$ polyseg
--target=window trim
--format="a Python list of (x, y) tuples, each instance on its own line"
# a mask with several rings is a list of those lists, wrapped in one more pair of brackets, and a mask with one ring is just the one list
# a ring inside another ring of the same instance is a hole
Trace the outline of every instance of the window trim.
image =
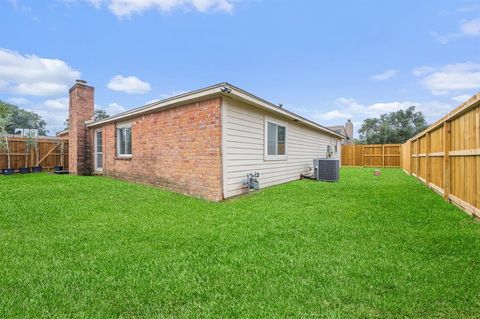
[[(284, 161), (288, 160), (288, 124), (285, 122), (274, 119), (269, 117), (265, 117), (264, 124), (264, 161)], [(285, 155), (269, 155), (268, 152), (268, 123), (271, 123), (285, 128)]]
[[(124, 122), (122, 123), (118, 123), (115, 128), (115, 153), (117, 158), (127, 159), (132, 157), (133, 149), (133, 136), (132, 123), (130, 122)], [(132, 149), (130, 154), (119, 154), (120, 136), (117, 131), (124, 128), (130, 128), (131, 134), (131, 147)]]

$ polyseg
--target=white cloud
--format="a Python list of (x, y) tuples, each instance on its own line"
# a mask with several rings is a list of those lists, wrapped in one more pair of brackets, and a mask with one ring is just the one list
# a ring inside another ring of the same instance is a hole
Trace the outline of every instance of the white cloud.
[(435, 101), (418, 102), (404, 101), (380, 102), (369, 104), (362, 104), (351, 98), (337, 98), (335, 102), (337, 108), (324, 113), (308, 114), (304, 115), (320, 121), (323, 125), (336, 125), (343, 124), (345, 119), (351, 119), (354, 124), (355, 131), (359, 129), (363, 121), (367, 118), (377, 118), (382, 114), (388, 113), (400, 110), (404, 110), (411, 106), (415, 106), (417, 111), (421, 111), (425, 116), (428, 123), (432, 123), (452, 110), (457, 105)]
[(39, 115), (46, 121), (47, 125), (47, 129), (52, 133), (60, 131), (64, 129), (64, 123), (68, 115), (68, 98), (64, 97), (65, 98), (50, 99), (40, 102), (31, 104), (27, 106), (22, 106), (24, 109), (35, 112)]
[(121, 75), (117, 75), (111, 79), (107, 86), (112, 90), (117, 91), (123, 92), (131, 94), (143, 94), (149, 92), (151, 89), (149, 82), (145, 82), (134, 76), (129, 76), (125, 77)]
[(169, 93), (165, 93), (160, 95), (161, 99), (165, 99), (176, 96), (186, 93), (188, 91), (173, 91)]
[(393, 69), (389, 69), (382, 73), (371, 76), (370, 79), (374, 80), (375, 81), (382, 81), (390, 79), (394, 77), (398, 74), (398, 71)]
[(459, 27), (459, 31), (454, 33), (449, 33), (445, 35), (442, 35), (432, 31), (432, 35), (442, 44), (446, 44), (455, 39), (471, 37), (476, 37), (480, 36), (480, 18), (476, 18), (478, 19), (466, 20), (461, 22)]
[(459, 103), (462, 103), (466, 101), (472, 97), (472, 95), (466, 94), (462, 95), (452, 97), (452, 101), (453, 100)]
[(125, 110), (127, 109), (123, 106), (117, 103), (113, 102), (114, 103), (109, 103), (107, 108), (105, 109), (108, 114), (111, 115), (115, 115), (119, 113), (127, 111)]
[(45, 107), (46, 108), (50, 110), (62, 110), (67, 111), (69, 106), (69, 99), (67, 98), (60, 98), (56, 99), (52, 99), (46, 100), (43, 104)]
[(316, 117), (317, 118), (321, 120), (325, 120), (342, 119), (347, 119), (351, 117), (351, 114), (347, 113), (345, 113), (342, 111), (337, 110), (333, 110), (328, 112), (322, 113), (317, 114)]
[(335, 101), (339, 108), (334, 110), (323, 113), (317, 113), (315, 117), (322, 120), (330, 120), (340, 118), (350, 118), (363, 120), (364, 118), (371, 117), (377, 117), (383, 114), (400, 110), (405, 109), (413, 105), (420, 105), (418, 103), (406, 101), (402, 102), (398, 101), (390, 102), (379, 102), (367, 105), (364, 105), (359, 103), (353, 99), (349, 98), (339, 98)]
[(421, 66), (423, 67), (418, 67), (412, 70), (412, 74), (416, 76), (421, 76), (432, 72), (435, 71), (435, 68), (427, 66)]
[(443, 95), (452, 92), (458, 92), (466, 90), (480, 89), (480, 64), (469, 62), (461, 63), (446, 65), (439, 68), (432, 68), (422, 67), (427, 72), (418, 72), (419, 67), (412, 72), (418, 76), (423, 75), (422, 84), (435, 95)]
[(415, 103), (409, 102), (399, 102), (395, 101), (397, 102), (376, 103), (373, 104), (366, 107), (366, 110), (371, 113), (380, 113), (380, 114), (392, 112), (407, 108), (413, 105)]
[(425, 116), (427, 123), (432, 123), (451, 111), (458, 104), (457, 102), (447, 103), (435, 100), (421, 102), (409, 101), (395, 101), (377, 102), (369, 104), (363, 104), (352, 98), (341, 97), (335, 100), (332, 108), (322, 112), (316, 112), (310, 108), (297, 108), (297, 112), (308, 118), (318, 121), (321, 125), (329, 126), (340, 125), (344, 124), (347, 119), (351, 119), (354, 126), (354, 131), (357, 132), (363, 122), (367, 118), (377, 118), (382, 114), (388, 113), (400, 110), (404, 110), (414, 105), (416, 111), (421, 111)]
[[(86, 0), (91, 3), (94, 7), (99, 8), (101, 7), (103, 0)], [(67, 1), (71, 1), (73, 0), (69, 0)]]
[(35, 55), (23, 55), (13, 51), (5, 49), (0, 49), (0, 91), (6, 92), (17, 95), (50, 96), (55, 95), (64, 94), (68, 91), (69, 85), (73, 83), (75, 79), (80, 78), (80, 72), (74, 69), (63, 61), (57, 59), (41, 58)]
[(467, 4), (467, 5), (460, 7), (457, 11), (462, 13), (476, 11), (480, 11), (480, 5), (476, 4), (470, 5), (471, 4)]
[[(47, 123), (47, 129), (52, 133), (61, 131), (65, 128), (64, 123), (68, 116), (68, 111), (69, 101), (67, 97), (63, 97), (65, 98), (49, 99), (44, 101), (37, 104), (32, 105), (24, 108), (33, 111), (41, 116)], [(110, 103), (106, 106), (95, 104), (95, 109), (101, 109), (106, 111), (110, 115), (115, 115), (119, 113), (123, 112), (127, 109), (117, 103)]]
[(101, 109), (107, 112), (108, 115), (111, 116), (121, 113), (127, 110), (125, 107), (115, 102), (111, 103), (110, 102), (107, 106), (97, 105), (96, 103), (95, 108), (96, 109)]
[(421, 111), (425, 116), (428, 123), (432, 123), (443, 116), (450, 112), (454, 108), (458, 105), (455, 104), (447, 103), (433, 100), (435, 101), (429, 101), (421, 103), (414, 104), (417, 111)]
[(357, 102), (353, 99), (347, 98), (339, 98), (336, 100), (336, 104), (337, 104), (343, 107), (343, 109), (341, 113), (346, 114), (358, 115), (373, 116), (377, 116), (381, 114), (408, 108), (410, 106), (416, 104), (412, 102), (380, 102), (369, 105), (363, 105)]
[(120, 18), (125, 17), (129, 17), (135, 14), (141, 14), (147, 10), (154, 9), (163, 13), (167, 13), (177, 9), (198, 11), (203, 13), (208, 12), (223, 12), (232, 13), (234, 6), (234, 0), (85, 0), (97, 8), (105, 6), (115, 15)]
[(21, 107), (21, 106), (30, 104), (32, 102), (28, 99), (23, 97), (9, 97), (8, 99), (7, 97), (7, 102), (8, 102)]
[(465, 21), (461, 26), (461, 34), (463, 34), (466, 36), (480, 36), (480, 19), (473, 19), (475, 20)]

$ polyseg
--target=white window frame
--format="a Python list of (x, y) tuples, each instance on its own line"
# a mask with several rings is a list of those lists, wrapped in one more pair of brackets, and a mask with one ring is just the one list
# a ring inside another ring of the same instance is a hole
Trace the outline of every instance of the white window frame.
[[(265, 117), (264, 130), (264, 160), (267, 161), (284, 161), (288, 160), (288, 124), (282, 121), (275, 119), (267, 117)], [(285, 128), (285, 155), (269, 155), (268, 152), (268, 123), (277, 124), (275, 125), (281, 126)]]
[[(103, 167), (104, 163), (103, 159), (104, 149), (104, 145), (103, 140), (104, 142), (104, 137), (103, 130), (101, 129), (96, 129), (94, 132), (94, 158), (95, 156), (94, 162), (95, 166), (94, 170), (97, 171), (103, 171)], [(98, 156), (99, 154), (97, 150), (98, 143), (97, 134), (98, 132), (102, 133), (102, 153), (101, 151), (102, 159), (102, 167), (98, 167)]]
[[(122, 158), (130, 158), (132, 157), (133, 149), (133, 136), (132, 123), (130, 122), (123, 122), (125, 123), (120, 123), (116, 125), (115, 131), (116, 137), (116, 141), (115, 148), (116, 156)], [(130, 128), (131, 132), (131, 153), (129, 154), (119, 154), (120, 136), (118, 133), (118, 129), (122, 129), (123, 128)]]

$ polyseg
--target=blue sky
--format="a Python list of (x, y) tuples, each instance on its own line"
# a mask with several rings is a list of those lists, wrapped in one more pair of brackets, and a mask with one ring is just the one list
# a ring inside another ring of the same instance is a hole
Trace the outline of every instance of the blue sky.
[(96, 107), (106, 109), (111, 114), (169, 96), (226, 81), (268, 100), (325, 125), (343, 124), (350, 117), (358, 128), (363, 119), (414, 105), (425, 113), (429, 122), (436, 120), (469, 96), (480, 91), (480, 1), (385, 1), (187, 0), (62, 0), (43, 1), (0, 0), (0, 98), (38, 112), (47, 120), (49, 129), (53, 132), (61, 130), (68, 111), (67, 93), (76, 78), (85, 79), (96, 88)]

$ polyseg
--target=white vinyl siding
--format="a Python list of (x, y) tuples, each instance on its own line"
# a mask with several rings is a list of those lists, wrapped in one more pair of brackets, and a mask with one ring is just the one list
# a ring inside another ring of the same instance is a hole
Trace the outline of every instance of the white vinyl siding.
[[(246, 188), (242, 185), (242, 181), (248, 173), (256, 172), (260, 173), (259, 181), (262, 188), (299, 179), (301, 174), (310, 174), (314, 158), (326, 158), (327, 145), (331, 145), (332, 151), (337, 138), (308, 127), (297, 122), (279, 117), (269, 112), (230, 98), (224, 98), (222, 106), (223, 122), (222, 128), (223, 158), (223, 174), (224, 194), (226, 198), (247, 192)], [(268, 160), (267, 154), (268, 150), (265, 141), (266, 136), (265, 131), (269, 129), (267, 124), (269, 120), (278, 123), (287, 127), (286, 137), (287, 153), (284, 160)], [(338, 151), (331, 157), (340, 159), (340, 143), (338, 143)]]

